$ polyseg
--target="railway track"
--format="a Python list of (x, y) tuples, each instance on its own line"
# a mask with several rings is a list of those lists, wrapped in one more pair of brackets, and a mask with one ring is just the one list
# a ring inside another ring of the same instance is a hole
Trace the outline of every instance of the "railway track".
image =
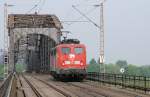
[(25, 93), (23, 89), (22, 90), (23, 85), (21, 79), (20, 80), (20, 75), (15, 76), (17, 77), (17, 97), (21, 96), (19, 97), (25, 97)]
[[(48, 84), (45, 82), (41, 80), (34, 77), (31, 78), (31, 75), (29, 79), (29, 76), (27, 77), (23, 75), (22, 76), (27, 83), (34, 93), (35, 93), (36, 97), (55, 97), (50, 94), (49, 95), (43, 94), (45, 93), (41, 91), (42, 89), (41, 90), (39, 89), (40, 87), (37, 87), (35, 84), (35, 82), (41, 83), (39, 84), (45, 84), (45, 88), (50, 89), (48, 90), (52, 90), (52, 89), (58, 93), (59, 94), (61, 95), (56, 97), (74, 97), (72, 95), (68, 94), (65, 92), (61, 90), (57, 87), (56, 87), (53, 85)], [(24, 97), (29, 97), (25, 95), (24, 95)], [(44, 91), (44, 88), (42, 87), (40, 88), (43, 88)], [(42, 86), (44, 85), (40, 85)]]
[[(30, 97), (28, 96), (34, 97), (43, 97), (39, 95), (41, 94), (38, 95), (33, 88), (36, 88), (22, 75), (18, 75), (17, 78), (17, 97)], [(32, 95), (33, 96), (31, 96), (31, 95)]]
[(70, 96), (73, 97), (77, 96), (75, 97), (112, 97), (110, 95), (104, 94), (101, 93), (90, 89), (85, 88), (87, 87), (82, 87), (75, 85), (74, 84), (69, 82), (70, 83), (66, 82), (62, 82), (58, 81), (55, 82), (51, 80), (53, 79), (49, 80), (49, 83), (36, 77), (35, 76), (36, 79), (41, 80), (41, 81), (47, 83), (45, 84), (50, 84), (51, 83), (56, 85), (62, 88), (67, 91), (71, 92), (72, 94), (76, 95), (74, 96)]
[[(75, 84), (71, 82), (68, 82), (70, 83), (66, 83), (68, 84), (81, 89), (87, 92), (91, 92), (96, 95), (91, 95), (93, 96), (97, 95), (97, 97), (99, 96), (104, 97), (112, 97), (110, 95), (96, 91), (92, 89), (85, 87), (84, 87), (80, 85)], [(91, 86), (91, 88), (92, 88), (92, 87)]]
[(149, 95), (146, 95), (130, 91), (129, 91), (122, 89), (114, 88), (116, 87), (112, 88), (107, 86), (102, 86), (104, 85), (97, 84), (97, 82), (91, 81), (93, 82), (86, 80), (82, 82), (63, 82), (52, 80), (54, 79), (49, 77), (51, 76), (47, 77), (49, 76), (43, 76), (37, 75), (36, 78), (41, 79), (47, 83), (55, 84), (56, 85), (74, 94), (78, 97), (149, 97)]
[(73, 96), (67, 93), (55, 86), (51, 84), (49, 84), (46, 82), (42, 80), (35, 77), (34, 76), (35, 79), (43, 83), (52, 88), (58, 92), (62, 94), (66, 97), (71, 97)]
[(22, 75), (25, 80), (29, 85), (36, 95), (38, 97), (43, 97), (40, 93), (34, 86), (32, 83), (31, 85), (31, 83), (26, 77)]
[(149, 97), (147, 96), (142, 96), (135, 93), (133, 94), (128, 92), (115, 90), (115, 89), (106, 88), (103, 86), (97, 86), (96, 88), (96, 83), (94, 82), (86, 81), (88, 80), (81, 82), (63, 82), (55, 80), (53, 78), (48, 75), (27, 75), (21, 76), (20, 74), (20, 79), (19, 81), (22, 93), (23, 96), (16, 96), (19, 97)]

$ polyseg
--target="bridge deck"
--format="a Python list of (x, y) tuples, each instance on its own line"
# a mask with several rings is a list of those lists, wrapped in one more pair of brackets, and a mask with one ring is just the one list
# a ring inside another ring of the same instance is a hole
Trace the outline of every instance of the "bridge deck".
[[(20, 76), (18, 77), (21, 79), (22, 87), (19, 87), (23, 90), (21, 91), (24, 92), (25, 96), (22, 97), (64, 97), (62, 96), (69, 97), (148, 97), (150, 96), (145, 94), (139, 93), (138, 93), (134, 91), (125, 90), (121, 88), (111, 87), (107, 85), (97, 84), (97, 82), (93, 81), (84, 80), (83, 82), (63, 82), (54, 80), (50, 75), (34, 74), (26, 74), (24, 77)], [(31, 88), (31, 85), (32, 85), (41, 96), (35, 96), (35, 94), (33, 88)], [(31, 84), (30, 86), (29, 81)], [(17, 96), (20, 97), (22, 96)], [(25, 78), (27, 79), (24, 79)]]

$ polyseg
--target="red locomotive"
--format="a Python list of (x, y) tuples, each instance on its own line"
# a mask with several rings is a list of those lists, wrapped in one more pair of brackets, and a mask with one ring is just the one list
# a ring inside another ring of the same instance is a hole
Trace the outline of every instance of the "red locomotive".
[(56, 47), (51, 49), (50, 58), (50, 70), (53, 77), (57, 79), (58, 78), (77, 78), (81, 80), (83, 80), (86, 76), (86, 47), (77, 40), (75, 39), (67, 39), (69, 40), (65, 40), (61, 42), (62, 43), (56, 46)]

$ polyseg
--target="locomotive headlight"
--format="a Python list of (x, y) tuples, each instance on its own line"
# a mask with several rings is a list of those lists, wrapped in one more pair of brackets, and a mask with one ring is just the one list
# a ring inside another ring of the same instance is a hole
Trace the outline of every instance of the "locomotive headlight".
[(71, 62), (70, 61), (66, 61), (63, 63), (67, 64), (71, 64)]
[(81, 64), (82, 65), (83, 65), (82, 61)]
[(80, 64), (80, 61), (74, 61), (74, 64)]

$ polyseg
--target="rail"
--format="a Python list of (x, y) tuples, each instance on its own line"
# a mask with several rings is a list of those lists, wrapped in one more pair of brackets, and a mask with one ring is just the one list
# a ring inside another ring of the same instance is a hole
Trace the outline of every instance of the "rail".
[(97, 81), (103, 83), (105, 83), (117, 86), (120, 85), (118, 86), (122, 86), (122, 88), (132, 88), (132, 89), (145, 91), (145, 93), (150, 92), (150, 77), (140, 76), (129, 75), (123, 74), (117, 74), (105, 73), (89, 72), (87, 76), (87, 79), (90, 80)]
[(16, 74), (13, 74), (10, 84), (8, 89), (8, 93), (7, 97), (16, 97), (17, 95), (17, 81)]
[(29, 85), (33, 91), (35, 93), (37, 97), (42, 97), (42, 96), (39, 92), (32, 84), (22, 73), (22, 76)]
[(73, 97), (71, 95), (65, 92), (51, 84), (44, 81), (36, 77), (34, 77), (35, 79), (43, 83), (52, 88), (66, 97)]

